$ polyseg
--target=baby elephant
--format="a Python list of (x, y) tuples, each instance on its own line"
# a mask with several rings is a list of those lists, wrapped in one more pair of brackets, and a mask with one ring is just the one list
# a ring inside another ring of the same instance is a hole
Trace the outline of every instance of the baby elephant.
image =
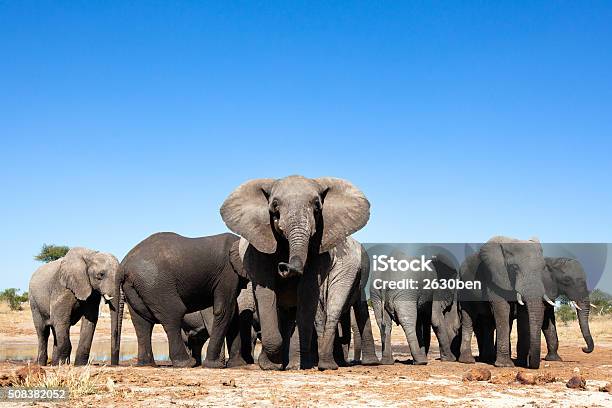
[[(115, 294), (115, 277), (120, 263), (113, 255), (84, 248), (73, 248), (62, 258), (44, 265), (35, 271), (31, 278), (29, 287), (31, 311), (38, 338), (38, 351), (37, 362), (41, 365), (47, 365), (47, 347), (50, 330), (53, 330), (54, 342), (52, 364), (70, 363), (71, 345), (69, 334), (70, 327), (81, 320), (81, 327), (78, 347), (75, 358), (75, 365), (82, 365), (88, 362), (91, 345), (98, 317), (100, 300), (103, 296), (108, 303)], [(117, 313), (111, 306), (111, 316), (113, 323), (117, 324)]]

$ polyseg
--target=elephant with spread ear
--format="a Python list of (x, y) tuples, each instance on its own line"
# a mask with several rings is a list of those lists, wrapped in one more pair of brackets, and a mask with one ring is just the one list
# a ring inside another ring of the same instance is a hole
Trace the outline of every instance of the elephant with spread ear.
[[(221, 215), (228, 228), (244, 238), (240, 244), (244, 269), (252, 285), (261, 326), (262, 348), (258, 361), (262, 369), (307, 368), (314, 366), (316, 359), (312, 352), (313, 329), (316, 322), (319, 369), (334, 369), (338, 367), (333, 357), (333, 349), (339, 317), (348, 310), (351, 294), (359, 285), (361, 270), (354, 265), (361, 265), (362, 246), (348, 237), (366, 224), (369, 218), (369, 202), (361, 191), (348, 181), (329, 177), (311, 179), (300, 176), (290, 176), (282, 179), (259, 179), (246, 182), (231, 193), (220, 209)], [(367, 308), (361, 306), (356, 311), (364, 353), (364, 363), (373, 363), (376, 359)], [(318, 312), (321, 293), (326, 293), (324, 313)], [(314, 322), (317, 315), (326, 319)]]
[(544, 301), (551, 302), (545, 292), (541, 277), (546, 266), (541, 245), (537, 239), (521, 240), (498, 236), (491, 239), (481, 247), (479, 252), (480, 258), (484, 263), (489, 274), (485, 279), (489, 283), (485, 287), (485, 295), (491, 306), (496, 326), (496, 356), (495, 365), (499, 367), (510, 367), (515, 366), (510, 357), (510, 335), (512, 314), (512, 308), (516, 305), (519, 315), (523, 313), (525, 317), (524, 330), (520, 331), (524, 337), (525, 351), (527, 367), (532, 368), (539, 368), (540, 363), (541, 339), (541, 331), (544, 318)]
[[(69, 335), (70, 327), (81, 320), (80, 336), (75, 358), (75, 365), (83, 365), (88, 363), (91, 346), (98, 318), (100, 299), (104, 298), (107, 303), (114, 297), (118, 298), (115, 287), (115, 278), (120, 264), (113, 255), (84, 248), (71, 248), (64, 257), (44, 265), (37, 269), (31, 277), (29, 288), (31, 311), (38, 338), (38, 350), (37, 361), (40, 366), (48, 363), (47, 347), (50, 331), (53, 332), (54, 340), (52, 364), (69, 363), (72, 348)], [(111, 306), (111, 320), (114, 327), (117, 323), (117, 310)]]
[[(117, 281), (128, 305), (138, 341), (138, 365), (155, 365), (151, 342), (151, 335), (154, 324), (161, 323), (168, 338), (170, 358), (174, 367), (193, 367), (196, 363), (195, 358), (188, 355), (182, 336), (182, 323), (186, 314), (212, 307), (214, 315), (206, 357), (202, 365), (208, 368), (232, 367), (246, 364), (240, 357), (240, 339), (237, 321), (234, 317), (237, 309), (236, 301), (240, 288), (247, 284), (240, 276), (239, 266), (232, 264), (232, 251), (237, 252), (238, 237), (229, 233), (203, 237), (191, 238), (168, 232), (154, 234), (142, 241), (127, 254), (121, 263)], [(115, 347), (112, 352), (112, 364), (118, 364), (121, 327), (111, 333)], [(221, 351), (224, 339), (228, 342), (230, 357), (226, 365)], [(119, 315), (123, 310), (123, 295), (118, 304)]]
[[(560, 296), (565, 296), (576, 309), (578, 320), (582, 335), (587, 346), (582, 348), (583, 352), (590, 353), (595, 349), (589, 326), (590, 303), (585, 272), (579, 260), (563, 257), (545, 257), (546, 268), (543, 270), (542, 281), (548, 298), (553, 300)], [(558, 339), (553, 305), (545, 303), (544, 321), (542, 328), (547, 345), (547, 354), (544, 360), (553, 361), (562, 361), (558, 353)], [(526, 320), (519, 315), (519, 336), (523, 341), (522, 345), (520, 340), (517, 345), (517, 357), (520, 364), (526, 360), (526, 351), (528, 347), (525, 343), (526, 336), (520, 335)]]
[[(370, 296), (376, 320), (381, 334), (382, 350), (382, 364), (395, 364), (391, 348), (391, 334), (393, 322), (401, 326), (407, 339), (414, 364), (421, 365), (427, 364), (427, 355), (429, 353), (431, 328), (438, 339), (441, 361), (455, 361), (458, 351), (451, 347), (459, 331), (459, 318), (453, 290), (441, 289), (435, 290), (426, 287), (426, 280), (446, 281), (457, 278), (457, 271), (451, 260), (442, 253), (429, 258), (431, 265), (428, 269), (401, 271), (380, 271), (375, 275), (370, 287)], [(390, 254), (396, 261), (419, 262), (422, 258), (407, 255), (396, 250)], [(390, 288), (387, 284), (409, 279), (419, 283), (411, 288)]]

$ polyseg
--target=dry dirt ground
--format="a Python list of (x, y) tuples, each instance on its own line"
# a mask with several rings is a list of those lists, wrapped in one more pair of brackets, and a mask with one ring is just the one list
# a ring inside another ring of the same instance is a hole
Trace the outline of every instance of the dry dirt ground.
[[(156, 368), (133, 367), (133, 359), (123, 362), (121, 367), (107, 367), (96, 361), (89, 367), (74, 367), (46, 368), (47, 376), (60, 375), (63, 369), (87, 382), (90, 391), (63, 403), (37, 403), (44, 406), (85, 406), (100, 403), (121, 406), (249, 406), (256, 405), (287, 406), (337, 405), (408, 406), (469, 406), (508, 407), (515, 406), (612, 407), (612, 394), (598, 390), (612, 380), (612, 319), (593, 318), (591, 326), (597, 349), (591, 354), (584, 354), (580, 349), (583, 344), (576, 321), (559, 327), (560, 355), (564, 358), (563, 362), (542, 362), (540, 370), (500, 368), (478, 363), (474, 365), (439, 362), (433, 335), (431, 360), (427, 366), (413, 366), (406, 363), (409, 357), (406, 341), (399, 327), (394, 327), (393, 342), (396, 364), (392, 366), (362, 367), (355, 366), (331, 372), (320, 372), (316, 370), (281, 372), (264, 372), (253, 366), (237, 369), (212, 370), (203, 368), (179, 369), (163, 366)], [(0, 312), (0, 355), (5, 360), (0, 363), (0, 379), (12, 378), (16, 370), (25, 366), (26, 362), (13, 360), (14, 349), (24, 349), (21, 358), (35, 352), (36, 339), (28, 309), (21, 312)], [(101, 317), (94, 342), (108, 348), (110, 325), (108, 317)], [(491, 370), (491, 381), (463, 381), (464, 374), (475, 366)], [(523, 385), (515, 380), (519, 370), (535, 374), (546, 381), (538, 385)], [(585, 389), (569, 389), (565, 383), (577, 373), (587, 380)], [(126, 319), (123, 328), (123, 340), (132, 347), (135, 336), (131, 323)], [(162, 328), (156, 328), (155, 337), (158, 347), (166, 347)], [(78, 327), (74, 327), (72, 338), (74, 349), (78, 338)]]

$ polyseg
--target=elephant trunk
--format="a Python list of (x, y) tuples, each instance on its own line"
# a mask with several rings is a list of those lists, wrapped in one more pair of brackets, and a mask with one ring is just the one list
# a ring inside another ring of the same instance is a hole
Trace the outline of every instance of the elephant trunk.
[(289, 263), (281, 262), (278, 266), (278, 273), (283, 277), (296, 276), (302, 276), (308, 253), (310, 233), (307, 228), (300, 225), (289, 230), (286, 235), (289, 245)]
[(540, 364), (541, 342), (541, 332), (544, 315), (544, 305), (542, 299), (526, 300), (529, 323), (529, 354), (528, 367), (534, 369), (538, 369)]
[(590, 302), (588, 298), (585, 299), (578, 302), (577, 303), (580, 309), (577, 309), (577, 315), (582, 335), (587, 345), (587, 346), (582, 348), (582, 351), (586, 353), (591, 353), (594, 349), (594, 342), (590, 332), (589, 323), (590, 306)]
[(111, 365), (119, 365), (121, 334), (125, 297), (125, 296), (120, 286), (118, 284), (116, 292), (117, 292), (112, 301), (111, 316)]

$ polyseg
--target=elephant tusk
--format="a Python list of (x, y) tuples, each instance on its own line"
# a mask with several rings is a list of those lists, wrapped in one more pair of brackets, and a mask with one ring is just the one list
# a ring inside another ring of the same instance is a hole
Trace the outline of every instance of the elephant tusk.
[(574, 308), (578, 310), (582, 310), (583, 309), (579, 307), (575, 301), (570, 301), (570, 305)]
[(598, 307), (598, 306), (592, 303), (590, 303), (590, 306), (597, 309)]
[(111, 296), (103, 295), (103, 297), (105, 301), (106, 302), (108, 303), (109, 302), (114, 298)]
[(545, 293), (543, 297), (545, 301), (549, 304), (554, 307), (555, 305), (555, 304)]
[(522, 306), (524, 306), (524, 302), (523, 302), (521, 294), (517, 292), (517, 299), (518, 303)]

